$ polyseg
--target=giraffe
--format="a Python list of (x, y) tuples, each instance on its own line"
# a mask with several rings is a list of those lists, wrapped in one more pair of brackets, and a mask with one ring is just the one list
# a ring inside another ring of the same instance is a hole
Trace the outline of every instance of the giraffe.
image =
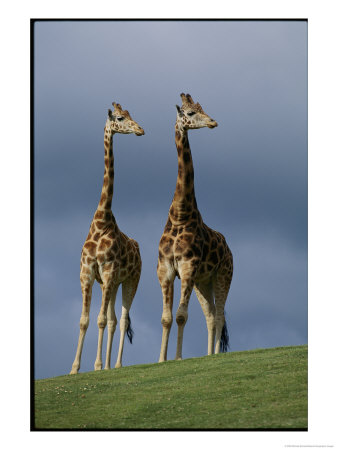
[(233, 267), (233, 261), (232, 254), (222, 234), (209, 228), (203, 221), (197, 206), (194, 189), (194, 173), (192, 157), (188, 139), (188, 129), (211, 128), (217, 127), (217, 123), (206, 114), (199, 103), (195, 103), (190, 95), (181, 93), (182, 107), (177, 106), (177, 117), (175, 127), (175, 140), (178, 157), (178, 173), (176, 187), (165, 228), (159, 244), (159, 252), (157, 270), (157, 275), (161, 286), (163, 298), (162, 329), (162, 341), (159, 362), (166, 361), (169, 336), (173, 320), (172, 315), (174, 280), (177, 275), (181, 282), (180, 302), (176, 315), (178, 330), (176, 354), (175, 360), (182, 360), (183, 331), (188, 318), (188, 306), (193, 287), (205, 316), (208, 333), (208, 355), (227, 350), (228, 342), (228, 336), (224, 312), (225, 304), (232, 279)]
[(104, 160), (105, 166), (103, 184), (100, 200), (92, 221), (88, 235), (82, 249), (80, 267), (80, 278), (83, 302), (80, 323), (80, 330), (76, 354), (70, 374), (76, 374), (79, 370), (84, 339), (89, 323), (89, 316), (93, 284), (95, 280), (100, 284), (102, 292), (102, 302), (97, 321), (99, 331), (97, 353), (94, 369), (98, 370), (102, 369), (102, 341), (105, 328), (108, 323), (108, 333), (105, 369), (110, 369), (111, 350), (113, 338), (117, 323), (115, 312), (115, 303), (118, 287), (122, 283), (122, 313), (120, 321), (120, 340), (117, 360), (115, 368), (121, 367), (125, 333), (126, 333), (131, 343), (133, 334), (130, 321), (129, 312), (139, 281), (141, 270), (141, 259), (138, 243), (120, 231), (111, 210), (111, 206), (113, 194), (114, 174), (113, 139), (114, 133), (129, 134), (133, 133), (139, 136), (144, 135), (144, 131), (131, 117), (127, 110), (123, 110), (120, 104), (113, 102), (114, 112), (109, 109), (104, 131)]

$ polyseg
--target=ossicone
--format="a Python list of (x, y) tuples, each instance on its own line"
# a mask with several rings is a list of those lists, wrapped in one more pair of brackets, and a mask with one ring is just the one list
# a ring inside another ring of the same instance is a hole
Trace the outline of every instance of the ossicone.
[(122, 108), (120, 104), (115, 102), (112, 102), (112, 106), (113, 105), (115, 110), (122, 110)]

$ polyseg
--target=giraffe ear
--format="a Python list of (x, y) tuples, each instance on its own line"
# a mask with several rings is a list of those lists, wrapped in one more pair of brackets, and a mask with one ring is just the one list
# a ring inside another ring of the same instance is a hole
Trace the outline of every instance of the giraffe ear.
[(179, 115), (181, 118), (183, 115), (183, 113), (181, 109), (177, 104), (176, 107), (176, 108)]
[(108, 109), (108, 116), (111, 120), (115, 120), (115, 118), (111, 110), (112, 109)]

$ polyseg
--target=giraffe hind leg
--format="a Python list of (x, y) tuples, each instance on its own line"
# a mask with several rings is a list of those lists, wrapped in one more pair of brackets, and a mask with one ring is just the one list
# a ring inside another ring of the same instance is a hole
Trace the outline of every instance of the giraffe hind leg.
[(129, 314), (130, 309), (138, 286), (140, 275), (138, 272), (137, 274), (129, 278), (122, 283), (122, 310), (120, 322), (120, 340), (117, 360), (114, 368), (118, 368), (122, 367), (122, 359), (124, 344), (125, 335), (126, 333), (131, 343), (132, 343), (133, 332), (131, 328), (131, 322)]
[(161, 286), (163, 302), (163, 306), (161, 319), (162, 329), (162, 336), (160, 353), (159, 362), (167, 361), (167, 356), (168, 344), (170, 332), (172, 326), (173, 318), (172, 313), (173, 303), (174, 287), (175, 271), (173, 267), (169, 264), (164, 263), (159, 261), (157, 269), (157, 274), (159, 282)]
[(159, 362), (163, 362), (167, 360), (167, 354), (169, 337), (172, 324), (173, 320), (172, 313), (173, 302), (174, 284), (173, 280), (166, 280), (161, 283), (163, 302), (163, 309), (161, 321), (162, 325), (162, 335), (161, 348), (160, 353)]
[(188, 319), (188, 307), (190, 298), (194, 283), (194, 280), (191, 278), (184, 279), (183, 280), (181, 276), (181, 294), (180, 303), (178, 309), (176, 313), (176, 322), (178, 327), (177, 338), (176, 356), (175, 357), (176, 360), (182, 360), (182, 354), (183, 338), (184, 328)]
[[(107, 345), (106, 354), (105, 369), (110, 369), (111, 359), (111, 352), (113, 339), (116, 328), (117, 322), (115, 311), (115, 305), (116, 297), (118, 286), (114, 286), (107, 310), (107, 330), (108, 328)], [(102, 289), (102, 284), (101, 287)]]
[(97, 354), (94, 366), (94, 370), (102, 370), (102, 347), (104, 331), (106, 327), (107, 323), (107, 313), (109, 304), (112, 298), (113, 294), (117, 288), (116, 283), (114, 282), (112, 277), (108, 277), (103, 283), (102, 292), (102, 302), (99, 314), (97, 319), (98, 331), (98, 339)]
[(208, 332), (208, 355), (213, 354), (214, 352), (215, 330), (215, 308), (213, 294), (212, 284), (211, 280), (205, 283), (201, 283), (195, 282), (194, 289), (204, 314), (206, 321)]

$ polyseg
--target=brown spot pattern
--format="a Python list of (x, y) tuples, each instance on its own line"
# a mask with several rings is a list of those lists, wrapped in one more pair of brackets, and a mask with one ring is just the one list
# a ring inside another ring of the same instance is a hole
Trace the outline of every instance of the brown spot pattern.
[[(169, 302), (165, 290), (166, 283), (172, 283), (172, 276), (182, 278), (180, 306), (176, 314), (176, 320), (179, 325), (185, 323), (186, 319), (185, 309), (191, 293), (185, 287), (200, 283), (205, 286), (205, 292), (211, 281), (216, 281), (213, 284), (217, 311), (217, 301), (221, 303), (223, 308), (231, 280), (232, 272), (232, 256), (223, 236), (205, 225), (198, 210), (194, 189), (194, 172), (191, 152), (190, 151), (187, 130), (191, 128), (200, 128), (202, 124), (209, 126), (212, 119), (205, 114), (200, 104), (194, 102), (189, 94), (181, 94), (182, 100), (182, 107), (178, 109), (178, 113), (175, 128), (175, 137), (178, 159), (178, 171), (176, 187), (173, 200), (169, 210), (170, 226), (166, 225), (159, 244), (159, 253), (157, 274), (163, 291), (163, 311), (162, 322), (165, 327), (168, 313), (165, 305)], [(160, 360), (165, 359), (167, 342), (163, 340)], [(188, 119), (186, 114), (193, 110), (196, 115), (191, 115)], [(216, 323), (220, 324), (222, 318), (216, 318)], [(219, 332), (216, 324), (216, 337)], [(178, 356), (181, 356), (179, 352), (179, 340), (178, 343)]]
[(90, 241), (85, 243), (83, 248), (92, 256), (96, 255), (95, 254), (96, 248), (96, 243)]

